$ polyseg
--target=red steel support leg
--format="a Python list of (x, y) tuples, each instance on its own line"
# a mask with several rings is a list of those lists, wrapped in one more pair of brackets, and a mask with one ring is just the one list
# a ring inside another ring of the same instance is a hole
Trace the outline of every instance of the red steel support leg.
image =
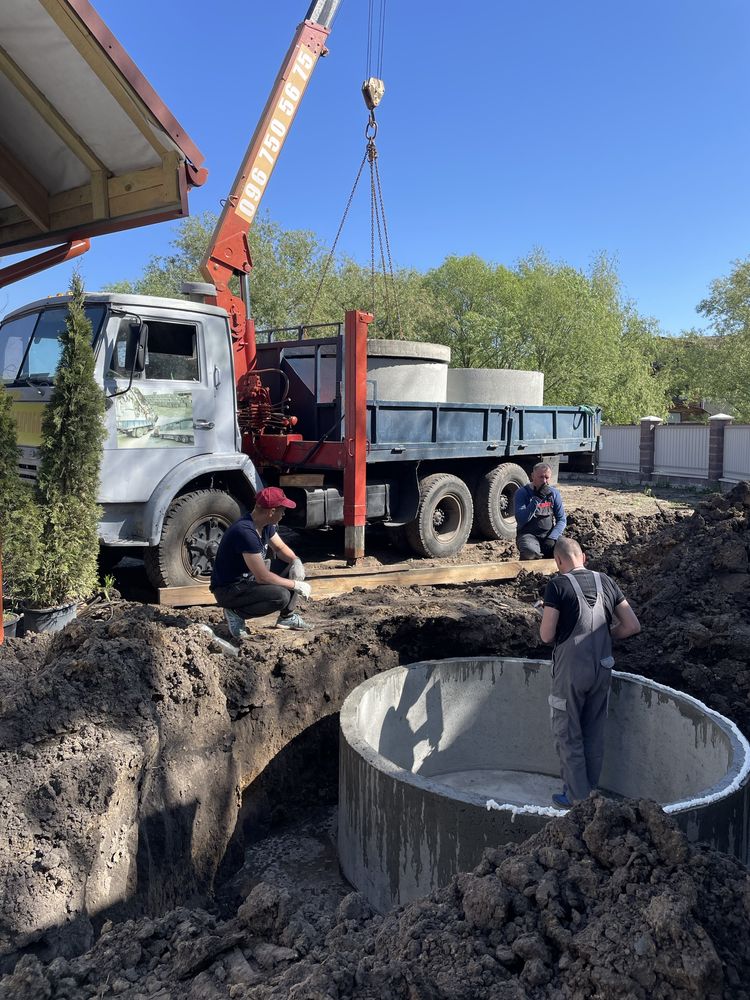
[(87, 239), (72, 241), (0, 269), (0, 288), (39, 272), (54, 265), (73, 259), (88, 251), (91, 242)]
[(366, 467), (367, 437), (366, 414), (367, 338), (368, 326), (374, 320), (372, 315), (358, 311), (347, 311), (345, 318), (345, 335), (344, 339), (345, 365), (344, 381), (345, 389), (345, 436), (344, 499), (345, 555), (348, 563), (352, 565), (365, 556), (364, 538), (366, 518)]

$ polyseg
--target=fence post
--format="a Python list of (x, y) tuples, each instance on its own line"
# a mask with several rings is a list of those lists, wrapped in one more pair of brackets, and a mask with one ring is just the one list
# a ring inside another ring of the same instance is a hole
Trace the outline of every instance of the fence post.
[(639, 467), (641, 479), (649, 479), (653, 476), (654, 466), (655, 442), (655, 428), (663, 422), (661, 418), (654, 416), (646, 416), (640, 419), (640, 450)]
[(708, 481), (717, 484), (723, 476), (724, 467), (724, 442), (725, 428), (733, 422), (731, 415), (719, 413), (709, 417), (709, 445), (708, 468)]

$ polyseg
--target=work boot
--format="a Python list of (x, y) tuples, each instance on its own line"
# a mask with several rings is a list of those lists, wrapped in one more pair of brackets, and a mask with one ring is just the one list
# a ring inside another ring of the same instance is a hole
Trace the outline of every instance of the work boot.
[(233, 610), (228, 608), (224, 610), (224, 617), (230, 632), (233, 637), (237, 639), (247, 638), (251, 634), (245, 627), (245, 619)]
[(280, 615), (275, 627), (282, 629), (302, 631), (311, 630), (313, 626), (305, 622), (298, 613), (294, 612), (286, 615)]
[(569, 795), (568, 786), (564, 784), (562, 793), (556, 793), (552, 795), (552, 800), (555, 806), (564, 809), (568, 809), (572, 807), (574, 803), (573, 802)]

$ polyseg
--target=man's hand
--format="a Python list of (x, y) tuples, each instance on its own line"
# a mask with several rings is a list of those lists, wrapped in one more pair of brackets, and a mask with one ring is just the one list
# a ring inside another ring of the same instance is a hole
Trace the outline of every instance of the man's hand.
[(302, 580), (294, 580), (294, 590), (300, 593), (304, 599), (309, 599), (311, 595), (311, 588), (310, 584)]
[(297, 556), (290, 565), (289, 574), (288, 572), (289, 579), (296, 581), (298, 580), (303, 581), (306, 575), (303, 563)]

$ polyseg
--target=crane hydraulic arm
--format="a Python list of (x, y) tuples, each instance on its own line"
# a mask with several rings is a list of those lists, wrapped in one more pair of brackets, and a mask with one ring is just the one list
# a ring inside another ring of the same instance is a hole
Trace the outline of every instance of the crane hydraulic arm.
[[(201, 266), (204, 277), (215, 287), (217, 293), (205, 296), (206, 303), (222, 306), (229, 315), (234, 347), (235, 377), (238, 381), (255, 366), (255, 332), (250, 307), (249, 276), (252, 266), (248, 242), (248, 232), (319, 57), (328, 53), (325, 46), (340, 0), (313, 0), (305, 19), (298, 27), (251, 140)], [(240, 280), (240, 297), (230, 291), (229, 282), (235, 274)]]

